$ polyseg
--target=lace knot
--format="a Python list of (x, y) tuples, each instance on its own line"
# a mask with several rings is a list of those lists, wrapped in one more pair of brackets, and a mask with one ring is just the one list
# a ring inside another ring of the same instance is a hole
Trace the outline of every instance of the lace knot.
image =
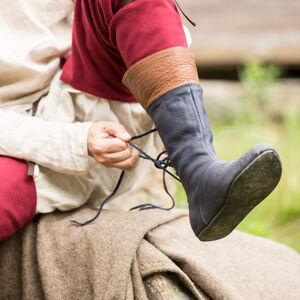
[(163, 169), (163, 167), (161, 165), (162, 162), (158, 160), (153, 160), (154, 166), (159, 169)]

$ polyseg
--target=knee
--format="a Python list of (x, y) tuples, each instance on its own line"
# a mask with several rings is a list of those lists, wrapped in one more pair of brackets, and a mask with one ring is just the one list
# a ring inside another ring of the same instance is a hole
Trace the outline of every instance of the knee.
[(0, 156), (0, 241), (3, 240), (13, 234), (19, 229), (31, 221), (35, 213), (36, 207), (36, 191), (33, 178), (27, 174), (28, 170), (27, 162), (6, 157)]

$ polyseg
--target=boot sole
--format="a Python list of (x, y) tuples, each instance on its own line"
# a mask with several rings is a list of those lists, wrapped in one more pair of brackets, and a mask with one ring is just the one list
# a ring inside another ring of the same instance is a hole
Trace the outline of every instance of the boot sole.
[(281, 163), (277, 153), (271, 150), (267, 150), (259, 155), (245, 168), (240, 172), (231, 185), (227, 194), (224, 206), (222, 208), (210, 223), (199, 233), (198, 238), (202, 241), (211, 241), (223, 238), (232, 232), (236, 227), (246, 216), (250, 211), (267, 197), (276, 187), (281, 177)]

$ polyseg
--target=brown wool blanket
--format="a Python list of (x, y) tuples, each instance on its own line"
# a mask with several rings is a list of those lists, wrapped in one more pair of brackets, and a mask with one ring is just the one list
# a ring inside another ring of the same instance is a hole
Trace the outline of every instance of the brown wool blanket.
[[(88, 208), (82, 208), (75, 211), (66, 213), (57, 212), (47, 215), (40, 215), (22, 231), (0, 244), (0, 299), (48, 299), (52, 300), (91, 299), (152, 299), (223, 299), (235, 300), (248, 299), (300, 299), (300, 256), (292, 250), (275, 242), (236, 231), (226, 238), (215, 242), (200, 242), (194, 235), (190, 227), (186, 211), (182, 210), (165, 211), (153, 210), (138, 212), (112, 211), (104, 211), (96, 222), (84, 227), (79, 227), (70, 223), (71, 219), (83, 221), (92, 217), (96, 212)], [(179, 297), (177, 292), (172, 295), (167, 293), (167, 278), (174, 278), (189, 292), (190, 298)], [(152, 277), (153, 281), (148, 280)]]

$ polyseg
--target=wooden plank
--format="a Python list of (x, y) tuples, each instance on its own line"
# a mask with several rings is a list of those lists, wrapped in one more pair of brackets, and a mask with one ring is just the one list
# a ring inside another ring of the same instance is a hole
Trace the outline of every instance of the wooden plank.
[(197, 27), (192, 27), (188, 22), (184, 21), (190, 30), (192, 35), (193, 41), (192, 49), (196, 55), (197, 62), (202, 65), (239, 64), (248, 59), (257, 58), (263, 61), (284, 64), (300, 64), (300, 0), (267, 0), (263, 1), (259, 0), (180, 0), (182, 6), (188, 13), (191, 18), (197, 23)]

